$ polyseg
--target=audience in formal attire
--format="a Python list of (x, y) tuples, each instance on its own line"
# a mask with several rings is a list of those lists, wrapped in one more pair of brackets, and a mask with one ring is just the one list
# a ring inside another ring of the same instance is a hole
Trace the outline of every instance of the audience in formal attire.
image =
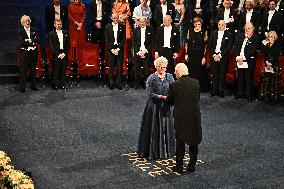
[(216, 21), (223, 20), (225, 21), (227, 25), (226, 28), (232, 33), (234, 33), (237, 28), (237, 15), (238, 15), (235, 9), (232, 8), (232, 1), (230, 0), (224, 0), (223, 4), (224, 8), (219, 11), (216, 17)]
[(91, 16), (93, 28), (92, 34), (93, 33), (92, 37), (94, 43), (98, 43), (100, 48), (100, 59), (103, 60), (104, 60), (105, 52), (105, 38), (104, 33), (106, 24), (108, 24), (109, 20), (107, 16), (105, 16), (110, 14), (110, 11), (109, 6), (107, 2), (102, 0), (91, 0), (90, 5)]
[(280, 88), (281, 80), (279, 64), (279, 58), (281, 50), (280, 42), (276, 39), (278, 39), (277, 35), (275, 31), (269, 31), (267, 35), (267, 40), (266, 38), (267, 43), (264, 47), (264, 52), (265, 68), (260, 88), (260, 99), (264, 100), (265, 102), (269, 101), (273, 103), (278, 101), (280, 97), (281, 93), (281, 86)]
[(200, 17), (196, 17), (193, 21), (194, 27), (193, 29), (189, 29), (188, 31), (187, 38), (188, 38), (186, 46), (186, 51), (185, 60), (188, 62), (189, 72), (190, 77), (196, 79), (200, 82), (200, 86), (202, 91), (206, 91), (207, 89), (207, 81), (208, 79), (206, 73), (206, 52), (207, 42), (208, 38), (206, 30), (202, 28), (202, 20)]
[[(71, 0), (70, 4), (68, 7), (69, 28), (70, 44), (71, 50), (73, 50), (79, 48), (80, 48), (80, 44), (86, 42), (86, 30), (85, 26), (86, 18), (86, 8), (84, 4), (83, 4), (81, 0)], [(73, 58), (75, 58), (77, 50), (72, 53), (73, 54)]]
[(198, 145), (201, 143), (202, 139), (201, 116), (199, 104), (200, 94), (200, 89), (198, 81), (188, 76), (188, 69), (184, 63), (178, 63), (175, 68), (175, 75), (178, 80), (170, 84), (169, 89), (169, 94), (167, 98), (168, 105), (174, 105), (174, 124), (176, 139), (176, 164), (173, 168), (173, 171), (180, 173), (183, 173), (183, 160), (185, 153), (185, 144), (189, 145), (189, 153), (190, 159), (187, 166), (186, 170), (189, 172), (194, 172), (197, 160), (198, 152)]
[(212, 77), (212, 87), (211, 96), (219, 95), (220, 97), (224, 97), (225, 73), (226, 75), (227, 71), (227, 67), (228, 67), (230, 51), (232, 47), (233, 43), (232, 38), (232, 34), (230, 31), (226, 30), (226, 23), (224, 20), (220, 20), (218, 24), (218, 30), (213, 31), (211, 34), (209, 42), (209, 46), (211, 54), (212, 60), (210, 65), (211, 69)]
[(49, 4), (51, 5), (46, 6), (45, 11), (45, 18), (46, 30), (46, 34), (54, 30), (54, 21), (55, 19), (59, 20), (59, 18), (62, 22), (62, 27), (64, 30), (66, 25), (68, 13), (67, 12), (67, 7), (63, 5), (62, 5), (60, 0), (53, 0), (53, 3)]
[[(112, 23), (107, 24), (105, 30), (105, 42), (108, 47), (108, 54), (109, 74), (109, 87), (112, 91), (114, 89), (115, 83), (119, 90), (122, 90), (122, 73), (124, 58), (123, 59), (124, 52), (123, 45), (125, 41), (126, 36), (125, 25), (119, 23), (119, 16), (117, 13), (113, 13), (111, 19), (112, 17)], [(117, 72), (116, 83), (115, 82), (114, 74), (115, 70), (115, 66), (117, 68)]]
[(256, 34), (254, 34), (254, 27), (252, 23), (248, 22), (245, 26), (245, 33), (241, 33), (237, 34), (234, 45), (234, 52), (236, 57), (237, 67), (237, 85), (238, 91), (236, 95), (235, 94), (235, 98), (243, 97), (244, 95), (244, 85), (246, 88), (246, 96), (249, 102), (253, 101), (253, 80), (255, 68), (256, 60), (256, 56), (258, 45), (258, 38)]
[[(133, 39), (132, 43), (134, 51), (135, 57), (135, 69), (134, 67), (135, 73), (135, 89), (138, 89), (140, 85), (140, 73), (141, 67), (143, 67), (144, 73), (144, 79), (148, 78), (150, 72), (149, 67), (150, 69), (150, 64), (152, 53), (152, 42), (154, 35), (154, 31), (152, 27), (146, 25), (147, 20), (146, 17), (141, 16), (143, 17), (140, 17), (139, 22), (140, 27), (139, 28), (135, 28), (133, 34)], [(143, 87), (145, 86), (145, 82), (143, 82)]]
[(31, 27), (31, 20), (29, 16), (25, 15), (24, 14), (21, 18), (20, 23), (21, 21), (22, 28), (17, 31), (17, 34), (19, 42), (19, 58), (20, 80), (20, 91), (25, 94), (26, 90), (25, 88), (26, 86), (27, 71), (29, 67), (30, 69), (31, 83), (31, 90), (35, 91), (39, 90), (36, 87), (36, 66), (38, 59), (38, 53), (37, 44), (39, 40), (37, 29), (35, 27)]
[(66, 68), (68, 61), (69, 42), (70, 42), (68, 31), (64, 30), (62, 30), (62, 22), (60, 19), (56, 19), (55, 18), (54, 23), (55, 30), (51, 31), (48, 35), (49, 43), (50, 49), (51, 47), (53, 62), (53, 86), (55, 91), (59, 88), (64, 90), (68, 90), (65, 86), (65, 76)]
[(180, 47), (180, 43), (179, 30), (175, 25), (171, 25), (172, 21), (171, 17), (170, 15), (166, 15), (164, 19), (164, 25), (158, 27), (156, 33), (154, 44), (155, 55), (155, 59), (161, 56), (166, 57), (168, 61), (168, 72), (172, 74), (173, 74), (174, 70), (174, 61), (178, 56), (178, 51)]
[(180, 45), (183, 46), (185, 45), (185, 41), (183, 25), (184, 18), (185, 12), (185, 7), (183, 3), (182, 4), (181, 0), (175, 0), (175, 2), (173, 4), (175, 8), (175, 16), (174, 21), (173, 21), (175, 25), (179, 28), (180, 38)]
[(139, 27), (139, 21), (142, 16), (145, 17), (146, 21), (147, 26), (148, 25), (151, 25), (152, 14), (151, 9), (147, 4), (147, 0), (140, 0), (140, 5), (139, 5), (136, 7), (134, 9), (132, 18), (134, 19), (134, 27)]
[(168, 14), (171, 18), (171, 20), (174, 20), (175, 18), (175, 8), (173, 4), (167, 2), (167, 0), (160, 0), (160, 4), (157, 4), (154, 11), (154, 22), (155, 28), (157, 28), (162, 25), (163, 25), (164, 21), (164, 19)]
[(150, 159), (162, 159), (172, 157), (175, 155), (175, 136), (174, 127), (173, 112), (173, 108), (166, 103), (166, 99), (168, 95), (169, 86), (174, 80), (173, 76), (166, 72), (168, 64), (167, 59), (163, 57), (158, 57), (154, 62), (156, 72), (150, 75), (147, 80), (146, 85), (146, 90), (148, 97), (142, 118), (139, 138), (138, 145), (138, 156)]

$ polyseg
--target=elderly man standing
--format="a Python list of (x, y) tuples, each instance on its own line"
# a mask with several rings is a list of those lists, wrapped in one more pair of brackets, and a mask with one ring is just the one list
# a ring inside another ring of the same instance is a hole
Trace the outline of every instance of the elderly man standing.
[(199, 104), (200, 94), (200, 87), (198, 81), (188, 76), (188, 69), (184, 63), (178, 63), (175, 68), (175, 75), (178, 80), (170, 84), (169, 89), (169, 95), (167, 98), (169, 104), (174, 106), (174, 122), (176, 137), (176, 166), (172, 168), (174, 172), (183, 173), (183, 160), (185, 153), (185, 143), (189, 145), (189, 150), (190, 160), (186, 169), (189, 172), (194, 172), (197, 160), (198, 150), (198, 144), (200, 144), (202, 140), (201, 116)]
[(19, 57), (20, 63), (19, 61), (20, 75), (20, 90), (23, 94), (24, 93), (26, 92), (25, 87), (26, 81), (26, 77), (27, 69), (30, 68), (31, 72), (31, 88), (33, 91), (37, 91), (36, 84), (36, 75), (37, 53), (37, 48), (36, 44), (38, 41), (38, 34), (36, 28), (30, 26), (31, 22), (31, 20), (29, 16), (25, 15), (23, 15), (20, 20), (23, 27), (19, 29), (17, 33), (19, 41), (19, 46), (20, 50)]

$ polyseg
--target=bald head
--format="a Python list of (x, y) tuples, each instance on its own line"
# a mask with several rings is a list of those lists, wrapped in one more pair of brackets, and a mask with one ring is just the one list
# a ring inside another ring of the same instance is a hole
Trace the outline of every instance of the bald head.
[(169, 26), (171, 25), (172, 20), (170, 15), (166, 15), (164, 18), (164, 25), (168, 27)]
[(244, 27), (246, 35), (247, 34), (248, 35), (252, 35), (253, 34), (254, 28), (253, 24), (251, 22), (247, 22)]
[(178, 79), (182, 76), (184, 75), (188, 75), (189, 74), (187, 66), (183, 63), (178, 63), (175, 68), (175, 74), (177, 79)]
[(113, 13), (111, 19), (112, 17), (112, 21), (115, 25), (116, 24), (118, 23), (118, 19), (119, 17), (117, 13)]
[(224, 20), (220, 20), (218, 23), (218, 27), (219, 31), (224, 31), (226, 28), (226, 22)]
[(146, 25), (146, 17), (143, 16), (139, 18), (139, 23), (140, 27), (144, 28)]

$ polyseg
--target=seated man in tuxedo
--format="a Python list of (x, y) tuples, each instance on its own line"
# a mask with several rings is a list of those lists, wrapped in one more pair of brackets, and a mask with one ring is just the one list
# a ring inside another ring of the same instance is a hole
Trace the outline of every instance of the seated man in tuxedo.
[[(140, 17), (139, 22), (140, 27), (135, 29), (133, 33), (132, 41), (135, 57), (135, 89), (138, 89), (140, 84), (140, 69), (142, 65), (144, 69), (144, 80), (148, 79), (149, 73), (149, 65), (151, 61), (152, 51), (152, 40), (154, 36), (154, 32), (152, 27), (146, 25), (146, 20), (148, 20), (144, 17)], [(145, 86), (146, 85), (142, 86), (145, 87)]]
[(254, 26), (256, 29), (255, 33), (257, 33), (257, 31), (260, 25), (260, 19), (261, 19), (259, 10), (254, 9), (254, 1), (252, 0), (246, 0), (245, 3), (244, 11), (241, 11), (240, 15), (239, 16), (239, 21), (238, 28), (240, 32), (244, 32), (244, 27), (247, 22), (251, 22)]
[(174, 59), (178, 58), (178, 53), (180, 45), (179, 29), (174, 25), (171, 25), (172, 21), (171, 17), (170, 15), (166, 15), (164, 19), (164, 25), (161, 26), (157, 28), (154, 44), (155, 55), (155, 59), (161, 56), (165, 57), (168, 61), (168, 69), (167, 69), (169, 73), (173, 74), (174, 70)]
[(216, 21), (219, 22), (219, 20), (223, 20), (225, 21), (227, 25), (226, 28), (232, 33), (234, 33), (236, 29), (237, 25), (237, 16), (238, 16), (236, 11), (232, 8), (232, 1), (230, 0), (224, 0), (223, 4), (224, 8), (219, 10), (216, 17)]
[(232, 38), (232, 33), (227, 30), (226, 29), (226, 24), (224, 20), (220, 20), (218, 24), (218, 26), (219, 30), (216, 30), (211, 33), (211, 36), (209, 42), (209, 46), (212, 58), (212, 61), (210, 65), (212, 74), (213, 75), (212, 82), (212, 89), (211, 96), (219, 95), (220, 97), (224, 97), (224, 93), (225, 75), (227, 71), (227, 68), (229, 60), (230, 51), (232, 47), (233, 43)]
[(26, 83), (26, 79), (27, 69), (30, 68), (31, 72), (31, 88), (33, 91), (37, 91), (36, 84), (36, 66), (37, 62), (38, 50), (36, 45), (38, 42), (38, 34), (36, 28), (30, 26), (31, 22), (31, 20), (29, 16), (25, 15), (23, 15), (20, 20), (21, 24), (23, 27), (17, 31), (17, 35), (19, 40), (19, 50), (20, 48), (19, 57), (20, 81), (20, 90), (23, 94), (24, 93), (26, 92), (25, 87)]
[(256, 61), (256, 56), (258, 44), (258, 39), (256, 35), (254, 33), (254, 27), (252, 23), (248, 22), (245, 26), (245, 33), (238, 33), (235, 40), (234, 47), (234, 52), (236, 57), (237, 67), (237, 82), (238, 92), (236, 96), (235, 94), (235, 98), (238, 98), (243, 96), (244, 92), (244, 83), (246, 87), (246, 98), (247, 96), (249, 102), (251, 102), (253, 97), (253, 79)]
[(105, 43), (104, 39), (105, 39), (104, 33), (105, 27), (109, 20), (108, 19), (108, 15), (110, 14), (108, 5), (107, 1), (97, 0), (91, 0), (90, 3), (91, 16), (93, 25), (93, 39), (94, 43), (98, 43), (100, 48), (100, 58), (102, 61), (103, 62), (105, 54)]
[(174, 123), (176, 139), (176, 166), (172, 167), (174, 172), (183, 173), (183, 160), (185, 153), (185, 144), (189, 145), (189, 150), (190, 160), (187, 166), (186, 170), (189, 172), (194, 172), (197, 160), (198, 152), (198, 145), (202, 142), (202, 137), (201, 116), (199, 104), (200, 96), (200, 88), (198, 80), (196, 80), (188, 76), (188, 70), (187, 66), (183, 63), (178, 63), (175, 68), (175, 73), (177, 80), (169, 85), (169, 94), (167, 100), (168, 104), (174, 106)]
[(69, 35), (67, 31), (66, 30), (62, 30), (62, 21), (59, 19), (55, 19), (54, 22), (54, 26), (56, 29), (52, 31), (48, 34), (50, 49), (51, 47), (53, 62), (53, 82), (54, 90), (56, 90), (59, 88), (64, 90), (68, 90), (65, 87), (65, 76), (66, 68), (68, 61), (68, 57), (67, 59), (69, 47)]
[(115, 64), (117, 68), (117, 74), (116, 85), (119, 90), (122, 90), (122, 72), (124, 59), (123, 46), (125, 41), (126, 35), (126, 33), (125, 26), (118, 23), (118, 19), (119, 17), (117, 13), (113, 13), (112, 16), (112, 23), (107, 24), (105, 28), (105, 42), (108, 46), (108, 53), (109, 73), (109, 90), (113, 90), (115, 85), (114, 78)]
[(269, 11), (263, 13), (261, 30), (262, 32), (262, 39), (265, 39), (268, 32), (273, 31), (275, 31), (279, 37), (280, 36), (282, 35), (282, 30), (283, 18), (281, 13), (276, 10), (277, 1), (273, 0), (269, 0)]
[(53, 0), (53, 3), (49, 5), (45, 8), (45, 15), (46, 29), (46, 33), (49, 34), (49, 32), (53, 31), (54, 29), (54, 21), (55, 19), (59, 20), (59, 18), (62, 22), (62, 28), (65, 29), (68, 14), (67, 11), (67, 7), (63, 5), (60, 4), (60, 0)]
[(176, 19), (175, 18), (175, 8), (173, 4), (169, 3), (167, 3), (167, 0), (160, 0), (160, 4), (157, 4), (155, 8), (154, 15), (153, 13), (154, 23), (156, 28), (162, 25), (165, 17), (167, 16), (165, 15), (170, 15), (172, 20)]

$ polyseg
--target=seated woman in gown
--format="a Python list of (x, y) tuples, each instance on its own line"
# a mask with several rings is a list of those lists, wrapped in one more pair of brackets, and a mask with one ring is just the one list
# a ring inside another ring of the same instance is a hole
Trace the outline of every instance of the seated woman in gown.
[(148, 95), (148, 99), (146, 105), (143, 115), (141, 124), (139, 140), (138, 145), (138, 156), (141, 157), (147, 158), (151, 160), (156, 159), (161, 159), (171, 157), (175, 155), (175, 137), (173, 121), (173, 107), (168, 107), (165, 100), (168, 94), (169, 88), (169, 84), (173, 82), (174, 80), (173, 76), (166, 72), (168, 62), (166, 58), (162, 57), (158, 57), (154, 62), (156, 72), (150, 75), (147, 80), (146, 85), (146, 90)]

